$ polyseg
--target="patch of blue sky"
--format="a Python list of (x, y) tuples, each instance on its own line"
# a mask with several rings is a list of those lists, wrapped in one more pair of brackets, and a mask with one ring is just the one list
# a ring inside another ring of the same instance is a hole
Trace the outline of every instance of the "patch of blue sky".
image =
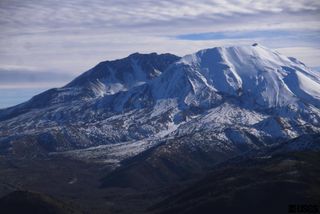
[(14, 89), (10, 88), (11, 89), (0, 89), (0, 109), (1, 109), (16, 105), (20, 103), (24, 102), (28, 100), (37, 94), (38, 94), (46, 90), (47, 89), (41, 88), (18, 88)]
[(311, 41), (320, 45), (320, 31), (301, 31), (279, 30), (259, 30), (257, 31), (242, 31), (214, 32), (210, 32), (190, 34), (185, 34), (177, 35), (174, 39), (183, 40), (190, 40), (194, 41), (209, 40), (215, 40), (236, 39), (255, 39), (264, 38), (273, 39), (280, 38), (282, 39), (289, 38), (293, 40), (298, 40)]

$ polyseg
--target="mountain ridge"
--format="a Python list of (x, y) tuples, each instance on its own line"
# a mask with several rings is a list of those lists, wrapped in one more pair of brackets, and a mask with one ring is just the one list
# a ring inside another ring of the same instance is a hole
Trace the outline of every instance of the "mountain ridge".
[[(103, 62), (78, 77), (62, 88), (48, 90), (25, 103), (0, 111), (0, 140), (5, 154), (14, 151), (21, 151), (20, 146), (33, 146), (44, 153), (69, 151), (103, 145), (112, 146), (121, 143), (132, 147), (136, 151), (143, 151), (155, 145), (159, 141), (200, 132), (209, 139), (214, 139), (212, 144), (206, 146), (213, 151), (218, 149), (222, 146), (238, 152), (238, 144), (247, 149), (268, 145), (268, 142), (277, 142), (290, 139), (308, 133), (318, 133), (320, 129), (320, 89), (320, 76), (296, 59), (287, 57), (260, 45), (209, 48), (181, 58), (170, 54), (133, 54), (124, 59)], [(115, 162), (120, 161), (133, 150), (128, 149), (127, 155), (116, 151)], [(83, 152), (89, 155), (95, 149)], [(144, 146), (137, 150), (139, 144)], [(220, 140), (224, 145), (217, 144)]]

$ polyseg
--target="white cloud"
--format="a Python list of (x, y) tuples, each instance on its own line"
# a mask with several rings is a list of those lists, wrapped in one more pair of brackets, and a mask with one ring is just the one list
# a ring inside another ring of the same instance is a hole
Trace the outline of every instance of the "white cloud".
[[(277, 30), (314, 31), (320, 29), (320, 0), (261, 0), (257, 1), (241, 0), (196, 0), (192, 1), (178, 0), (95, 0), (91, 1), (79, 0), (44, 0), (40, 1), (30, 0), (0, 0), (0, 64), (5, 64), (35, 67), (39, 70), (62, 70), (74, 73), (82, 72), (103, 60), (119, 58), (128, 55), (133, 52), (170, 52), (182, 55), (204, 48), (225, 45), (250, 44), (253, 39), (229, 39), (205, 41), (185, 41), (172, 39), (176, 35), (192, 33), (215, 32), (235, 32), (261, 30)], [(295, 47), (306, 48), (314, 46), (319, 47), (319, 41), (293, 40), (286, 38), (267, 38), (255, 38), (265, 45), (275, 48), (286, 48)], [(310, 60), (310, 64), (320, 64), (307, 51), (303, 51), (300, 58)], [(319, 53), (319, 49), (312, 50), (313, 55)]]
[(277, 50), (281, 53), (287, 56), (291, 56), (297, 58), (308, 66), (311, 67), (319, 67), (320, 63), (319, 64), (320, 54), (320, 48), (306, 47), (290, 47), (288, 48), (278, 48)]

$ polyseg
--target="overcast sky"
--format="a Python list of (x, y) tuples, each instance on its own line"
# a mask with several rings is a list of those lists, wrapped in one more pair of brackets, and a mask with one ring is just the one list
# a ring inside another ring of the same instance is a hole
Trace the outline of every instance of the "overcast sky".
[(296, 57), (311, 67), (320, 67), (320, 0), (193, 0), (91, 0), (0, 0), (0, 88), (24, 88), (60, 86), (82, 72), (89, 69), (100, 61), (125, 57), (134, 52), (156, 52), (161, 53), (170, 52), (181, 56), (202, 49), (216, 46), (248, 44), (258, 42), (265, 46), (276, 49), (287, 55)]

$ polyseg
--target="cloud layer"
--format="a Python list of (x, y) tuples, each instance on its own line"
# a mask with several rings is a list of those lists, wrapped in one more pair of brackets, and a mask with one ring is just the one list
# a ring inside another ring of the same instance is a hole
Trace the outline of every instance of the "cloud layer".
[(43, 88), (58, 87), (63, 85), (66, 81), (70, 81), (75, 77), (74, 74), (50, 71), (41, 71), (34, 68), (14, 66), (3, 66), (0, 70), (0, 89), (19, 88), (31, 88), (38, 87)]
[(261, 0), (257, 1), (243, 0), (199, 0), (195, 1), (175, 0), (94, 0), (90, 1), (80, 0), (44, 0), (40, 1), (32, 0), (0, 0), (0, 70), (8, 65), (12, 66), (33, 67), (40, 71), (61, 72), (62, 71), (77, 74), (86, 70), (103, 60), (124, 57), (133, 52), (170, 52), (181, 55), (193, 52), (199, 49), (216, 46), (227, 45), (249, 44), (255, 42), (260, 42), (265, 45), (301, 59), (311, 66), (320, 66), (318, 58), (320, 51), (320, 0)]

